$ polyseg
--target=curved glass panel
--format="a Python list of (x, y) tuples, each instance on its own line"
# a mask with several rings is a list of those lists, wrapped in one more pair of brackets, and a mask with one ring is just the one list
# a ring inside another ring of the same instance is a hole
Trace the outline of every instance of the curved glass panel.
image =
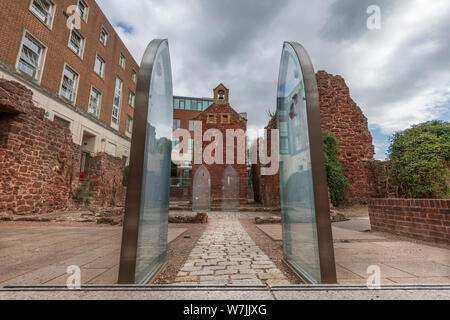
[(229, 164), (225, 169), (222, 176), (222, 211), (239, 211), (239, 178), (237, 173), (235, 169)]
[(203, 164), (196, 172), (194, 176), (193, 183), (193, 195), (192, 210), (195, 212), (210, 212), (210, 201), (211, 183), (209, 171), (207, 169)]
[(139, 223), (135, 276), (135, 283), (144, 283), (156, 272), (165, 259), (167, 243), (169, 198), (170, 189), (171, 145), (173, 119), (173, 104), (172, 77), (168, 41), (162, 41), (158, 48), (153, 65), (149, 93), (148, 115), (146, 125), (145, 150), (144, 156)]
[(285, 259), (312, 283), (321, 283), (321, 277), (315, 208), (310, 144), (307, 115), (305, 85), (301, 66), (294, 48), (287, 42), (283, 48), (278, 87), (277, 101), (278, 125), (280, 132), (280, 185), (283, 227), (283, 245)]

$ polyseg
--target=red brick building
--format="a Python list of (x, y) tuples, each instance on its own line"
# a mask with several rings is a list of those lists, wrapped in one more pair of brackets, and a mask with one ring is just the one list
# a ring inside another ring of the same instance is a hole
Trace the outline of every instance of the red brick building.
[[(36, 106), (44, 109), (47, 119), (62, 124), (70, 129), (74, 143), (81, 145), (84, 153), (94, 154), (103, 152), (127, 160), (129, 155), (131, 131), (134, 111), (134, 98), (139, 67), (97, 4), (94, 0), (22, 0), (18, 1), (0, 0), (0, 44), (0, 78), (16, 81), (33, 91), (33, 101)], [(67, 24), (79, 17), (80, 28), (69, 28)]]
[[(245, 134), (247, 130), (247, 120), (240, 114), (235, 111), (229, 104), (229, 90), (221, 83), (214, 91), (214, 103), (196, 117), (194, 121), (201, 121), (202, 125), (202, 137), (209, 129), (216, 129), (220, 131), (223, 137), (223, 164), (208, 164), (203, 157), (202, 165), (193, 163), (193, 182), (191, 191), (198, 187), (195, 183), (195, 176), (198, 169), (203, 166), (208, 170), (210, 177), (210, 187), (211, 203), (224, 203), (226, 206), (228, 201), (231, 206), (236, 200), (238, 205), (240, 203), (247, 203), (247, 168), (244, 155), (244, 163), (239, 163), (238, 158), (238, 147), (245, 152), (246, 148), (246, 143)], [(226, 138), (227, 136), (226, 129), (241, 130), (244, 132), (244, 140), (234, 139), (234, 156), (228, 155), (232, 159), (233, 164), (227, 164), (227, 143)], [(202, 145), (204, 151), (211, 142), (203, 140)]]

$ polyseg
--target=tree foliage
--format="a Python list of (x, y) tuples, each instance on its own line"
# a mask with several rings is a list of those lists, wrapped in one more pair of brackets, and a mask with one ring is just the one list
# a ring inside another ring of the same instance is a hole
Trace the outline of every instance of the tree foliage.
[(327, 179), (331, 201), (334, 206), (337, 207), (345, 205), (347, 202), (347, 193), (350, 186), (347, 179), (343, 173), (342, 167), (338, 159), (339, 149), (339, 142), (337, 138), (332, 133), (324, 132), (323, 135), (323, 142), (324, 148)]
[(450, 122), (432, 121), (413, 126), (408, 129), (394, 134), (391, 139), (391, 144), (389, 149), (390, 167), (389, 180), (390, 178), (390, 184), (396, 188), (399, 197), (412, 198), (448, 198), (450, 194), (450, 189), (449, 185), (450, 179), (450, 168), (449, 164), (450, 156)]

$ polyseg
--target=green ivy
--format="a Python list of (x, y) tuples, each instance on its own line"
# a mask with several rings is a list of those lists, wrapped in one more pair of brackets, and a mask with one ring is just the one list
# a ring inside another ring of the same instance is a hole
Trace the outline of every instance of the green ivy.
[(339, 149), (339, 142), (335, 135), (331, 133), (325, 132), (323, 134), (323, 141), (325, 157), (325, 161), (327, 177), (328, 186), (331, 200), (332, 204), (336, 207), (342, 206), (347, 204), (347, 193), (350, 187), (347, 179), (343, 173), (341, 164), (338, 159)]
[(450, 157), (450, 122), (432, 121), (413, 126), (405, 131), (395, 133), (391, 138), (391, 144), (389, 149), (390, 167), (390, 184), (396, 188), (399, 197), (410, 198), (448, 198), (450, 195), (450, 167), (449, 163)]

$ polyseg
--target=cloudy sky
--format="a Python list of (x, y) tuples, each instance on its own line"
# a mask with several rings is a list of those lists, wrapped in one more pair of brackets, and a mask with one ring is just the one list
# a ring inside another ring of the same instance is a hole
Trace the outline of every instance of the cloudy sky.
[[(266, 110), (276, 110), (276, 90), (281, 51), (283, 41), (298, 41), (308, 50), (316, 70), (325, 70), (330, 73), (342, 75), (350, 88), (352, 97), (367, 116), (379, 159), (385, 159), (390, 135), (411, 125), (433, 119), (450, 120), (450, 1), (446, 0), (276, 0), (192, 0), (188, 1), (158, 0), (96, 0), (99, 4), (139, 64), (146, 46), (153, 38), (168, 38), (171, 54), (175, 95), (211, 97), (213, 88), (222, 81), (229, 88), (231, 105), (239, 112), (248, 112), (250, 133), (264, 127), (269, 119)], [(381, 30), (371, 30), (367, 29), (367, 8), (371, 5), (378, 5), (381, 10)]]

